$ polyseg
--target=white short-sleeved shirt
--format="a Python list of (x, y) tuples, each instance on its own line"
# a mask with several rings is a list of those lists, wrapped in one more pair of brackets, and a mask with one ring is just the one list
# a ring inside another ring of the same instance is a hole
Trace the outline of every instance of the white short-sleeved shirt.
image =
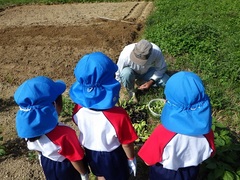
[(71, 161), (75, 161), (83, 159), (84, 155), (84, 151), (81, 146), (78, 140), (75, 130), (69, 127), (62, 124), (58, 124), (53, 130), (46, 134), (41, 136), (38, 140), (36, 140), (33, 142), (27, 141), (27, 146), (29, 150), (35, 150), (39, 152), (44, 156), (54, 161), (63, 162), (66, 158)]
[(211, 130), (208, 134), (196, 136), (191, 136), (175, 133), (170, 131), (163, 127), (163, 125), (159, 125), (153, 132), (148, 139), (141, 148), (138, 153), (138, 154), (144, 162), (150, 166), (158, 163), (162, 164), (164, 168), (172, 170), (177, 170), (181, 168), (193, 166), (197, 166), (198, 165), (211, 156), (215, 153), (214, 138), (213, 132)]
[(123, 108), (119, 107), (114, 107), (110, 109), (102, 111), (97, 111), (82, 107), (80, 105), (76, 105), (74, 109), (73, 117), (73, 121), (75, 122), (78, 127), (80, 132), (79, 136), (79, 140), (81, 144), (85, 147), (90, 150), (99, 151), (111, 152), (117, 148), (122, 144), (128, 144), (134, 142), (138, 137), (127, 113)]

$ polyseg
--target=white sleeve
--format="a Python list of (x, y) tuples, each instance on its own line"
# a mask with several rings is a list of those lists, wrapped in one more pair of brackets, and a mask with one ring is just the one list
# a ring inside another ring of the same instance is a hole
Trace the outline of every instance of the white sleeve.
[(117, 72), (115, 74), (115, 79), (121, 83), (121, 81), (120, 74), (123, 68), (124, 61), (123, 63), (124, 60), (121, 58), (121, 54), (120, 54), (117, 64), (118, 68)]
[(121, 80), (120, 76), (121, 72), (125, 66), (126, 67), (129, 66), (129, 57), (131, 52), (132, 52), (134, 45), (135, 44), (131, 44), (126, 46), (125, 46), (121, 53), (120, 54), (117, 62), (118, 70), (115, 74), (115, 79), (120, 82), (121, 82)]
[(153, 46), (155, 47), (153, 54), (154, 52), (154, 59), (155, 57), (154, 63), (156, 70), (153, 76), (152, 75), (152, 79), (156, 80), (163, 77), (163, 76), (167, 69), (167, 65), (165, 61), (165, 59), (160, 48), (158, 47)]

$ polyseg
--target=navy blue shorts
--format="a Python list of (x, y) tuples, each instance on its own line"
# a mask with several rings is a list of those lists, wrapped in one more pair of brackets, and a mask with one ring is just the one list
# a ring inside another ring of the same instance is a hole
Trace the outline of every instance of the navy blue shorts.
[(125, 180), (129, 179), (130, 175), (128, 165), (127, 157), (121, 145), (118, 148), (111, 152), (102, 152), (89, 150), (85, 148), (86, 156), (88, 162), (91, 170), (94, 175), (97, 176), (102, 176), (107, 180)]
[(199, 172), (199, 166), (194, 166), (183, 168), (179, 168), (178, 171), (171, 170), (163, 168), (163, 166), (159, 163), (155, 164), (157, 165), (151, 166), (150, 165), (149, 176), (149, 180), (160, 180), (158, 179), (165, 180), (196, 180)]
[(81, 180), (80, 174), (78, 172), (72, 165), (70, 161), (66, 159), (62, 162), (60, 162), (54, 161), (41, 155), (41, 162), (42, 166), (46, 179), (47, 180)]

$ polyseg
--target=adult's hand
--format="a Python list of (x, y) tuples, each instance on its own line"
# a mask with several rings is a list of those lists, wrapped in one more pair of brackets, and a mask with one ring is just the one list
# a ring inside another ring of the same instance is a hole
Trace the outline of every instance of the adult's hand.
[(154, 81), (152, 80), (150, 80), (138, 87), (139, 90), (148, 90), (154, 83)]

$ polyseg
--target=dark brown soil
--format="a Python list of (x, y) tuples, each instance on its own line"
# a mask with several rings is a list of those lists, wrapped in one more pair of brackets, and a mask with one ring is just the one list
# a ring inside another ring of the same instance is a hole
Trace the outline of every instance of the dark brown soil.
[(33, 5), (13, 7), (0, 12), (0, 117), (0, 126), (2, 133), (3, 139), (0, 143), (4, 145), (7, 155), (0, 157), (0, 179), (5, 180), (30, 180), (44, 179), (41, 168), (36, 160), (32, 160), (28, 153), (25, 142), (17, 137), (15, 129), (15, 114), (18, 109), (13, 100), (13, 94), (17, 87), (24, 81), (29, 78), (39, 75), (44, 75), (54, 79), (63, 79), (67, 84), (68, 88), (74, 82), (73, 69), (80, 58), (87, 53), (95, 51), (102, 51), (116, 62), (120, 52), (124, 46), (138, 40), (143, 30), (145, 19), (151, 11), (153, 7), (152, 2), (125, 2), (121, 3), (102, 3), (80, 4), (48, 5)]

